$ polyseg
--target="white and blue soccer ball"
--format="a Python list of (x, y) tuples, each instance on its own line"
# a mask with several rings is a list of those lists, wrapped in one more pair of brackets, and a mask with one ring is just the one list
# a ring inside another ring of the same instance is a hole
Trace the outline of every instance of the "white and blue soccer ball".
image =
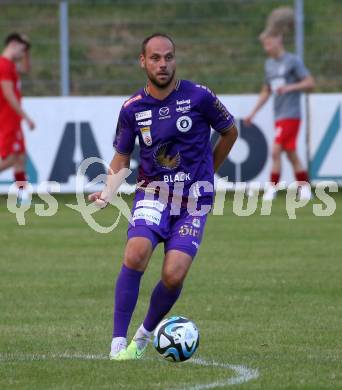
[(190, 359), (197, 349), (199, 345), (199, 332), (194, 322), (184, 317), (179, 316), (175, 316), (164, 320), (159, 324), (154, 333), (154, 346), (158, 353), (164, 358), (169, 361), (176, 362), (181, 362)]

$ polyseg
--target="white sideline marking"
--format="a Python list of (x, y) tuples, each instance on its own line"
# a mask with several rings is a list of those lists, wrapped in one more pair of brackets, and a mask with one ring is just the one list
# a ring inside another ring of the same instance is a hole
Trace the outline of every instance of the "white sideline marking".
[(259, 371), (256, 369), (251, 369), (245, 366), (241, 365), (235, 365), (223, 363), (219, 363), (214, 361), (208, 361), (198, 358), (194, 358), (190, 360), (189, 359), (189, 363), (195, 364), (203, 366), (208, 366), (231, 370), (235, 372), (236, 376), (227, 378), (227, 379), (206, 384), (202, 384), (192, 385), (189, 387), (177, 388), (177, 390), (202, 390), (228, 386), (241, 384), (257, 378), (259, 377)]
[[(203, 390), (221, 387), (241, 384), (257, 378), (259, 377), (259, 371), (256, 369), (251, 369), (242, 365), (235, 365), (206, 360), (198, 358), (194, 358), (185, 363), (188, 364), (193, 364), (208, 367), (215, 367), (234, 371), (236, 375), (220, 381), (204, 384), (191, 385), (188, 387), (177, 388), (177, 390)], [(70, 354), (66, 353), (58, 354), (44, 354), (40, 355), (30, 354), (0, 354), (0, 362), (21, 361), (35, 361), (58, 360), (62, 359), (71, 360), (109, 360), (107, 355), (81, 354)], [(146, 359), (146, 360), (157, 361), (156, 359)], [(159, 361), (163, 360), (158, 359)]]

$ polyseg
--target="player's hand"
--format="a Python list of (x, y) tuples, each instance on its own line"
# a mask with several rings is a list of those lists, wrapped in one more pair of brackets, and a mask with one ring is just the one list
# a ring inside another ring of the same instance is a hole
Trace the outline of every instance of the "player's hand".
[(279, 87), (276, 91), (276, 93), (279, 95), (283, 95), (287, 93), (292, 91), (291, 86), (289, 85), (285, 85), (281, 87)]
[(28, 126), (31, 131), (35, 129), (36, 126), (34, 122), (28, 117), (26, 118), (25, 119), (25, 120)]
[(89, 195), (88, 196), (88, 200), (94, 203), (95, 206), (101, 209), (106, 207), (108, 204), (108, 202), (101, 198), (101, 196), (102, 192), (96, 192)]
[(246, 126), (250, 126), (252, 125), (252, 121), (254, 117), (253, 115), (250, 115), (246, 117), (246, 119), (245, 117), (243, 121)]

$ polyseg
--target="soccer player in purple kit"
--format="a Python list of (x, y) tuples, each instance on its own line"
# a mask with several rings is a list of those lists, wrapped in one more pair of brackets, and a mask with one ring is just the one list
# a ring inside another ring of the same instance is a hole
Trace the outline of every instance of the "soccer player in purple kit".
[[(214, 174), (229, 153), (237, 137), (237, 130), (232, 116), (215, 95), (207, 88), (189, 81), (176, 79), (176, 69), (175, 46), (171, 38), (163, 34), (154, 34), (143, 40), (140, 64), (147, 74), (147, 85), (124, 103), (119, 116), (114, 144), (116, 152), (110, 165), (112, 170), (108, 175), (104, 191), (91, 194), (89, 198), (103, 208), (108, 202), (113, 194), (110, 188), (111, 178), (124, 168), (128, 168), (136, 137), (139, 137), (140, 153), (140, 164), (137, 182), (142, 183), (136, 190), (132, 213), (132, 220), (128, 228), (128, 237), (122, 267), (116, 282), (115, 292), (114, 325), (110, 356), (111, 360), (134, 360), (142, 357), (150, 340), (152, 333), (158, 324), (170, 310), (180, 295), (185, 278), (200, 245), (208, 212), (193, 213), (189, 211), (191, 201), (195, 201), (198, 210), (212, 205), (213, 195)], [(155, 247), (160, 242), (164, 243), (165, 256), (162, 267), (161, 278), (152, 292), (149, 309), (143, 322), (127, 348), (127, 332), (138, 297), (140, 282)], [(213, 150), (210, 141), (210, 127), (221, 134)], [(179, 211), (174, 205), (174, 199), (178, 199)], [(156, 187), (153, 183), (161, 184)], [(151, 187), (153, 192), (151, 200)]]

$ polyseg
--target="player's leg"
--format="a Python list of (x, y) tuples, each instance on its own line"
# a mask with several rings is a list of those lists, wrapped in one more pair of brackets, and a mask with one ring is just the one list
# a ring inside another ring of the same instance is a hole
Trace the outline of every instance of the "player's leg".
[(5, 126), (1, 128), (0, 137), (0, 172), (1, 172), (13, 166), (15, 162), (16, 158), (16, 154), (21, 151), (22, 143), (17, 142), (18, 137), (17, 134), (17, 130), (13, 130), (13, 126), (6, 127)]
[(15, 154), (13, 149), (13, 145), (15, 140), (15, 136), (14, 132), (9, 129), (4, 128), (6, 129), (1, 129), (0, 138), (0, 172), (1, 172), (11, 167), (13, 167), (15, 160)]
[(296, 151), (297, 150), (286, 150), (287, 157), (291, 164), (297, 181), (299, 186), (299, 197), (304, 200), (307, 199), (311, 199), (312, 196), (310, 187), (308, 174), (306, 170), (304, 168), (300, 160)]
[(149, 238), (136, 236), (130, 238), (126, 244), (124, 259), (121, 270), (116, 281), (115, 294), (115, 298), (113, 336), (112, 340), (110, 357), (113, 359), (117, 358), (120, 352), (126, 348), (127, 344), (127, 332), (138, 298), (141, 278), (147, 266), (153, 250), (153, 244)]
[(284, 148), (286, 152), (288, 160), (291, 164), (297, 181), (299, 186), (299, 195), (301, 199), (311, 199), (311, 189), (309, 183), (309, 179), (307, 171), (304, 168), (300, 160), (296, 151), (297, 140), (299, 132), (300, 126), (300, 119), (288, 119), (285, 124), (286, 126), (286, 136), (284, 139)]
[(153, 331), (164, 317), (171, 309), (179, 297), (182, 290), (183, 283), (190, 267), (193, 261), (192, 255), (178, 250), (169, 250), (165, 256), (160, 280), (155, 287), (150, 298), (150, 305), (147, 314), (143, 323), (138, 329), (126, 351), (124, 356), (124, 360), (133, 360), (142, 358), (151, 338)]
[[(153, 202), (149, 199), (144, 199), (148, 196), (142, 191), (137, 191), (135, 197), (132, 212), (134, 224), (130, 224), (128, 230), (128, 240), (123, 267), (119, 276), (115, 293), (116, 297), (115, 302), (114, 325), (113, 338), (119, 340), (118, 337), (121, 337), (121, 341), (126, 342), (127, 330), (138, 296), (140, 281), (143, 273), (147, 266), (152, 253), (157, 244), (164, 238), (166, 238), (169, 232), (169, 209), (157, 200)], [(131, 359), (124, 349), (117, 360), (124, 360)], [(151, 222), (151, 215), (158, 218)], [(127, 290), (129, 286), (129, 298), (127, 298)], [(131, 281), (127, 282), (128, 273)]]
[(15, 161), (15, 155), (13, 154), (10, 155), (5, 157), (1, 157), (1, 148), (0, 151), (0, 172), (1, 172), (13, 166)]
[(183, 283), (189, 270), (193, 260), (193, 257), (189, 254), (179, 250), (172, 249), (168, 251), (165, 256), (161, 275), (161, 279), (157, 284), (152, 292), (149, 309), (143, 323), (145, 329), (151, 332), (156, 328), (158, 324), (171, 309), (179, 297), (182, 289)]
[(297, 150), (286, 150), (286, 154), (288, 159), (291, 164), (296, 177), (297, 179), (297, 175), (302, 172), (306, 173), (305, 174), (306, 179), (307, 178), (307, 174), (303, 167), (303, 166), (300, 160), (296, 151)]
[(264, 200), (272, 200), (276, 196), (277, 188), (277, 184), (279, 183), (281, 170), (281, 161), (282, 145), (275, 140), (275, 141), (272, 148), (272, 160), (270, 180), (271, 185), (267, 187), (263, 197)]
[(156, 285), (152, 293), (148, 311), (142, 325), (140, 326), (127, 349), (126, 359), (138, 359), (142, 357), (147, 347), (153, 332), (159, 323), (171, 309), (179, 297), (182, 290), (183, 283), (200, 246), (206, 222), (207, 215), (199, 216), (192, 216), (188, 214), (187, 210), (182, 210), (181, 215), (174, 219), (170, 227), (170, 237), (164, 242), (165, 248), (165, 256), (161, 275), (161, 279)]
[(14, 179), (18, 188), (19, 192), (20, 203), (21, 202), (29, 202), (30, 200), (30, 196), (27, 190), (27, 186), (26, 163), (26, 153), (24, 152), (22, 153), (16, 153), (14, 156), (14, 165), (13, 163), (14, 171)]
[(270, 180), (274, 185), (278, 184), (280, 178), (281, 168), (281, 159), (282, 147), (279, 143), (274, 143), (272, 150), (272, 157), (271, 176), (271, 180)]

